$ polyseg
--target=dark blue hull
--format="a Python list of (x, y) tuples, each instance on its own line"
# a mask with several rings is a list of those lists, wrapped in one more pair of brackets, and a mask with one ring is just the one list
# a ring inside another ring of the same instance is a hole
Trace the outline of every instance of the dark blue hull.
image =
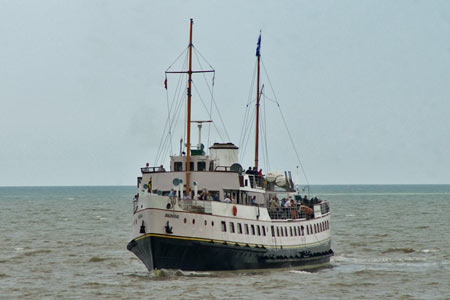
[(156, 269), (176, 269), (194, 271), (210, 271), (252, 269), (280, 268), (293, 267), (318, 267), (328, 264), (333, 253), (330, 247), (330, 241), (325, 242), (314, 246), (304, 247), (304, 246), (285, 248), (266, 248), (262, 246), (256, 246), (240, 245), (235, 243), (212, 241), (168, 235), (149, 234), (131, 241), (126, 248), (131, 251), (145, 264), (149, 271)]

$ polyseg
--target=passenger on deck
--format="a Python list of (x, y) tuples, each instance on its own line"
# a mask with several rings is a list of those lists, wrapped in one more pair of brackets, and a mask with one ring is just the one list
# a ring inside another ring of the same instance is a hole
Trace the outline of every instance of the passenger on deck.
[(278, 200), (277, 196), (274, 196), (271, 201), (270, 207), (273, 208), (281, 208), (281, 206), (279, 202), (279, 198)]
[(226, 195), (225, 200), (224, 198), (224, 202), (229, 203), (231, 203), (231, 198), (230, 200), (229, 195)]
[(164, 172), (166, 171), (164, 167), (162, 166), (164, 165), (160, 165), (159, 170), (159, 171)]
[(208, 200), (220, 201), (219, 196), (218, 194), (210, 195), (212, 194), (208, 193)]
[(246, 172), (246, 174), (252, 174), (252, 170), (250, 166)]
[(251, 204), (255, 206), (257, 205), (256, 200), (256, 196), (254, 195), (251, 200)]
[(171, 191), (169, 193), (169, 197), (175, 197), (176, 195), (176, 194), (174, 190), (175, 189), (171, 189)]
[(209, 200), (207, 199), (208, 197), (208, 192), (206, 190), (202, 190), (204, 191), (202, 192), (199, 199), (202, 200)]

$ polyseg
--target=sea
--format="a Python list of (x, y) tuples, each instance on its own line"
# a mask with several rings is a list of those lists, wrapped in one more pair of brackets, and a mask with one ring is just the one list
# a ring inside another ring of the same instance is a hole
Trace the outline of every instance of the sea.
[(332, 247), (335, 253), (329, 267), (311, 271), (292, 268), (269, 270), (214, 272), (191, 272), (176, 270), (160, 270), (151, 272), (125, 247), (131, 239), (132, 199), (137, 189), (132, 187), (0, 187), (0, 299), (405, 299), (450, 299), (450, 185), (338, 185), (332, 186), (312, 186), (311, 191), (322, 199), (329, 200), (332, 214)]

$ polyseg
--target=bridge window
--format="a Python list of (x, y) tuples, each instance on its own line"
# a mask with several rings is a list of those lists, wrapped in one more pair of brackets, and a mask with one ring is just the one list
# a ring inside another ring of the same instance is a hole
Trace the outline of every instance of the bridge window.
[(251, 226), (252, 235), (255, 235), (255, 228), (253, 224)]
[(264, 236), (266, 236), (266, 231), (265, 226), (262, 226), (263, 237)]
[(279, 227), (276, 228), (277, 232), (277, 236), (279, 237), (280, 236)]
[(174, 162), (174, 171), (182, 171), (182, 162)]
[(290, 236), (293, 236), (293, 231), (291, 226), (290, 229)]
[(257, 232), (260, 237), (261, 233), (260, 227), (261, 226), (257, 225)]
[(249, 229), (248, 224), (245, 224), (245, 233), (248, 234), (249, 234)]
[(272, 237), (276, 237), (275, 236), (274, 226), (272, 224), (271, 229), (271, 233)]
[(202, 161), (201, 161), (197, 163), (197, 171), (205, 171), (206, 169), (206, 162)]
[(288, 236), (288, 232), (287, 227), (283, 228), (285, 229), (285, 236), (287, 237)]

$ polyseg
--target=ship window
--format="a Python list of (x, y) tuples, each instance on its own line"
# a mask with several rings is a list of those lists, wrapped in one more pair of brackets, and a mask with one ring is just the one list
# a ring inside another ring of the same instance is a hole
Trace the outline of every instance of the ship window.
[(309, 225), (306, 226), (307, 230), (307, 235), (309, 235), (310, 234), (309, 229)]
[(185, 219), (184, 217), (184, 223), (188, 222), (187, 221), (186, 217)]
[(282, 238), (284, 235), (284, 231), (282, 227), (280, 228), (281, 234)]
[(301, 231), (300, 226), (297, 226), (298, 236), (301, 236), (302, 235)]
[(226, 232), (226, 222), (225, 221), (221, 221), (221, 226), (222, 232)]
[(205, 227), (207, 225), (207, 221), (205, 219), (204, 223)]
[(243, 230), (242, 232), (242, 227), (241, 223), (238, 223), (238, 233), (241, 234), (242, 234)]
[(285, 229), (285, 236), (287, 237), (288, 236), (288, 232), (287, 227), (283, 228)]
[(234, 224), (233, 222), (230, 222), (230, 231), (231, 233), (235, 233), (235, 229)]
[(174, 171), (182, 171), (182, 162), (174, 162)]
[(214, 221), (211, 221), (211, 226), (214, 226)]
[(301, 235), (304, 236), (305, 235), (304, 232), (304, 227), (302, 224), (301, 229)]
[[(191, 161), (189, 165), (190, 167), (190, 171), (193, 171), (194, 169), (194, 162)], [(187, 162), (186, 164), (186, 171), (187, 169)]]
[(264, 236), (266, 236), (266, 230), (264, 226), (262, 226), (263, 237)]
[(317, 228), (315, 223), (314, 225), (314, 229), (313, 233), (317, 233)]
[(197, 171), (205, 171), (206, 169), (206, 162), (202, 161), (201, 161), (197, 163)]
[(294, 236), (297, 236), (297, 228), (298, 227), (294, 226)]
[(275, 228), (277, 229), (277, 236), (280, 236), (279, 227)]
[(293, 231), (291, 226), (290, 229), (290, 236), (293, 236)]
[(252, 235), (255, 235), (255, 228), (253, 224), (252, 223), (251, 228)]
[(195, 224), (195, 219), (193, 219), (192, 222), (192, 224)]
[(261, 226), (257, 225), (257, 232), (260, 237), (261, 233), (260, 227)]
[(272, 224), (271, 229), (271, 234), (274, 238), (275, 236), (275, 234), (274, 227)]
[(248, 234), (249, 234), (249, 229), (248, 224), (245, 224), (245, 233)]

